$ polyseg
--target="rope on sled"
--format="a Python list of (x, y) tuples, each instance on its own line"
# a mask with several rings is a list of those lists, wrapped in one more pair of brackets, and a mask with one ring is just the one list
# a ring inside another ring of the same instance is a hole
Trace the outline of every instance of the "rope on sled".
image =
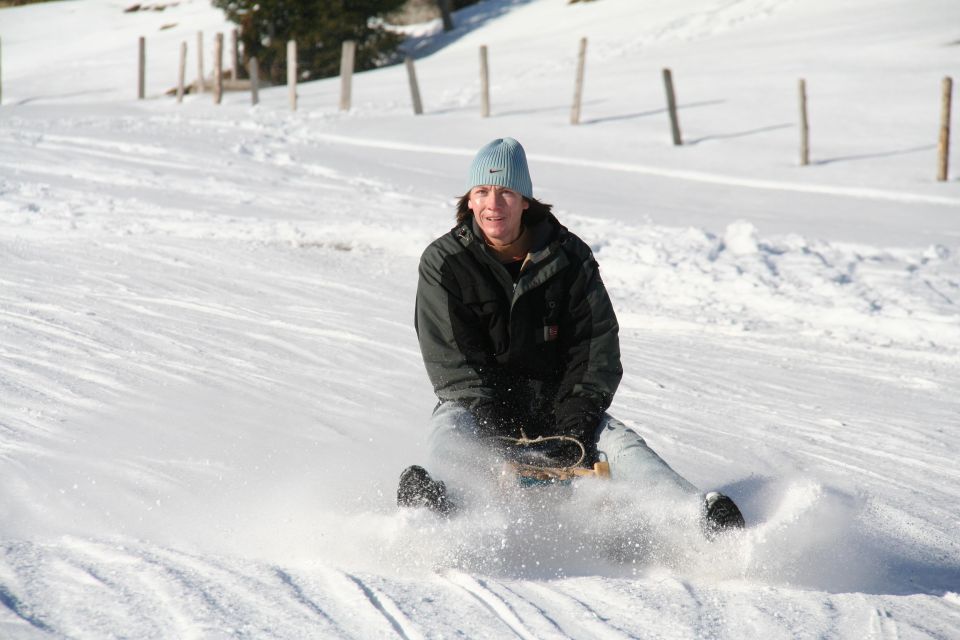
[[(552, 441), (571, 442), (577, 445), (580, 450), (580, 457), (573, 463), (563, 467), (556, 467), (561, 471), (568, 471), (580, 467), (586, 458), (586, 448), (580, 440), (574, 437), (566, 435), (540, 436), (532, 439), (528, 437), (522, 429), (520, 429), (521, 436), (517, 438), (509, 436), (492, 436), (491, 439), (503, 441), (507, 442), (514, 446), (523, 447)], [(535, 466), (533, 465), (525, 464), (524, 466)]]

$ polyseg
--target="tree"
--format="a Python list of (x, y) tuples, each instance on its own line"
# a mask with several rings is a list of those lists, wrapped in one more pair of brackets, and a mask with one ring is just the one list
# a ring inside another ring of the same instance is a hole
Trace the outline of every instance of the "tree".
[(286, 42), (291, 39), (297, 41), (297, 62), (302, 80), (338, 75), (342, 42), (353, 39), (357, 44), (355, 68), (359, 70), (370, 69), (392, 61), (402, 36), (385, 30), (378, 25), (376, 17), (400, 7), (405, 0), (213, 0), (213, 6), (224, 10), (228, 19), (239, 25), (244, 61), (255, 56), (260, 64), (261, 74), (275, 84), (284, 84), (286, 76)]

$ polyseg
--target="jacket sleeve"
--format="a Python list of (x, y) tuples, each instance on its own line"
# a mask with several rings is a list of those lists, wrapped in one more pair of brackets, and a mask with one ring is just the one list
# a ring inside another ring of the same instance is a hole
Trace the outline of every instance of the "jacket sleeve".
[(491, 434), (509, 426), (510, 414), (501, 401), (502, 394), (497, 391), (497, 369), (487, 346), (488, 339), (475, 314), (462, 300), (460, 284), (450, 270), (444, 268), (443, 252), (431, 245), (424, 253), (420, 262), (415, 314), (415, 326), (426, 371), (440, 401), (455, 401), (469, 410), (477, 420), (481, 435)]
[(558, 394), (556, 413), (559, 431), (577, 437), (589, 447), (594, 444), (597, 427), (603, 414), (610, 405), (623, 374), (620, 355), (617, 320), (607, 292), (600, 276), (597, 263), (588, 249), (587, 257), (581, 260), (573, 276), (561, 336), (565, 367)]

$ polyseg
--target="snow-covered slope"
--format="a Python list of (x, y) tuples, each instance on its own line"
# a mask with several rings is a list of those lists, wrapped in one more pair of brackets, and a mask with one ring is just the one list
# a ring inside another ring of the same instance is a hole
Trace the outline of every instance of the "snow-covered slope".
[[(289, 113), (285, 87), (263, 91), (257, 109), (235, 93), (216, 108), (208, 95), (188, 96), (181, 106), (161, 94), (174, 84), (178, 42), (189, 41), (191, 78), (196, 31), (224, 27), (221, 17), (201, 0), (182, 0), (162, 11), (124, 13), (121, 1), (79, 0), (0, 10), (3, 69), (0, 159), (0, 638), (66, 637), (737, 638), (747, 637), (950, 638), (960, 637), (960, 475), (956, 468), (960, 422), (960, 182), (934, 182), (940, 79), (955, 70), (960, 9), (953, 0), (793, 1), (488, 0), (457, 14), (458, 31), (411, 40), (427, 114), (413, 117), (402, 66), (355, 77), (353, 111), (339, 113), (337, 79), (301, 85), (299, 112)], [(452, 206), (475, 148), (501, 134), (520, 138), (529, 152), (535, 190), (594, 249), (619, 314), (626, 376), (610, 412), (638, 429), (677, 470), (705, 489), (722, 489), (741, 503), (751, 529), (719, 543), (706, 544), (655, 496), (625, 495), (620, 487), (582, 486), (571, 495), (533, 494), (443, 523), (428, 514), (397, 513), (392, 500), (400, 469), (424, 460), (425, 424), (435, 401), (420, 362), (412, 322), (417, 259), (424, 245), (452, 225)], [(796, 81), (809, 84), (814, 165), (797, 167)], [(659, 74), (666, 65), (675, 72), (685, 147), (671, 146)], [(568, 125), (579, 37), (590, 37), (582, 125)], [(494, 114), (480, 119), (477, 47), (490, 47)], [(148, 101), (134, 101), (136, 38), (148, 36)]]

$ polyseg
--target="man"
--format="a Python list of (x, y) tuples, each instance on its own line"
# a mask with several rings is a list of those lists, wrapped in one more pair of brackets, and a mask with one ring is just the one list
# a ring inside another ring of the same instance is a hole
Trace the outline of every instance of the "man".
[[(550, 206), (535, 199), (524, 149), (513, 138), (501, 138), (482, 147), (470, 165), (465, 194), (458, 203), (456, 227), (427, 247), (420, 261), (415, 324), (425, 366), (439, 400), (431, 421), (430, 447), (433, 461), (452, 475), (467, 468), (469, 474), (484, 473), (491, 459), (497, 459), (497, 437), (571, 436), (584, 444), (589, 460), (608, 460), (612, 477), (668, 499), (701, 501), (707, 532), (744, 526), (742, 516), (731, 499), (716, 492), (705, 495), (674, 471), (634, 431), (606, 413), (622, 376), (617, 321), (590, 248), (554, 218)], [(445, 515), (454, 508), (444, 483), (433, 479), (423, 467), (411, 466), (402, 473), (397, 497), (399, 506), (425, 506)]]

